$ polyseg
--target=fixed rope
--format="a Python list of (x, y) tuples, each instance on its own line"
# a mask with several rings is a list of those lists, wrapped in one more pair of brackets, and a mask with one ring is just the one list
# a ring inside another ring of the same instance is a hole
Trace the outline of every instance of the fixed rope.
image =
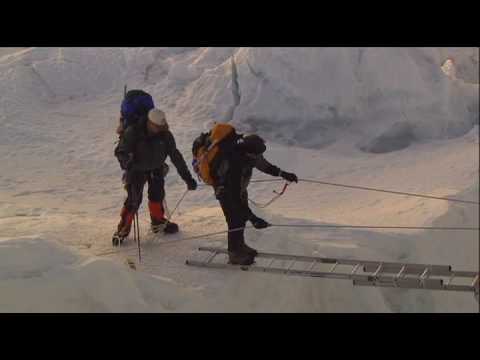
[[(480, 228), (472, 227), (425, 227), (403, 226), (372, 226), (350, 225), (337, 225), (307, 224), (270, 224), (269, 227), (280, 227), (303, 228), (327, 228), (340, 229), (344, 228), (371, 229), (396, 229), (419, 230), (433, 230), (456, 231), (478, 231)], [(180, 242), (202, 238), (205, 238), (217, 235), (226, 234), (233, 232), (241, 231), (247, 229), (253, 228), (253, 226), (246, 226), (228, 230), (204, 234), (188, 237), (182, 238), (174, 241), (162, 243), (159, 245), (174, 244)]]
[(311, 224), (272, 224), (269, 226), (276, 227), (293, 227), (328, 228), (353, 228), (376, 229), (397, 229), (420, 230), (436, 230), (459, 231), (478, 231), (480, 228), (476, 227), (437, 227), (405, 226), (373, 226), (351, 225), (333, 225)]
[[(340, 225), (316, 224), (270, 224), (270, 227), (279, 227), (302, 228), (327, 228), (340, 229), (344, 228), (346, 229), (350, 228), (363, 229), (395, 229), (418, 230), (433, 230), (456, 231), (479, 231), (480, 228), (476, 227), (442, 227), (398, 226), (384, 226)], [(249, 226), (242, 227), (216, 232), (203, 234), (182, 238), (172, 241), (157, 244), (159, 245), (176, 244), (180, 242), (203, 238), (211, 237), (217, 235), (226, 234), (253, 228), (250, 224)], [(96, 256), (102, 256), (130, 251), (133, 249), (123, 249), (121, 250), (115, 250), (96, 254)]]
[[(463, 203), (478, 205), (480, 204), (480, 202), (459, 199), (444, 197), (440, 197), (434, 196), (415, 193), (403, 192), (383, 189), (368, 187), (335, 183), (316, 180), (310, 179), (297, 179), (301, 182), (320, 184), (324, 185), (340, 187), (356, 189), (361, 190), (365, 190), (377, 192), (387, 193), (399, 195), (403, 195), (415, 197), (432, 199)], [(281, 179), (260, 179), (258, 180), (252, 180), (251, 183), (273, 182), (280, 181), (284, 181)]]
[[(157, 230), (164, 230), (172, 218), (175, 212), (178, 208), (182, 201), (183, 201), (189, 190), (187, 189), (183, 194), (179, 200), (177, 202), (172, 212), (170, 213), (169, 209), (165, 198), (164, 197), (163, 204), (164, 208), (167, 215), (167, 217), (165, 223), (160, 225), (156, 225), (155, 228)], [(153, 225), (152, 228), (153, 230)]]
[[(434, 230), (457, 231), (478, 231), (479, 227), (424, 227), (402, 226), (380, 226), (358, 225), (341, 225), (301, 224), (292, 225), (286, 224), (270, 224), (271, 227), (290, 227), (333, 228), (382, 229), (396, 229), (419, 230)], [(327, 182), (318, 180), (306, 179), (299, 179), (300, 182), (312, 183), (325, 185), (379, 192), (416, 197), (479, 205), (479, 202), (443, 197), (439, 197), (415, 193), (403, 192), (376, 188)], [(167, 244), (207, 237), (243, 230), (252, 227), (250, 226), (240, 228), (183, 238), (175, 241), (161, 244)], [(138, 252), (139, 260), (141, 260), (140, 238), (139, 231), (138, 214), (136, 212), (134, 224), (134, 240), (138, 235)], [(289, 184), (288, 181), (280, 192), (274, 191), (276, 196), (265, 204), (258, 204), (250, 200), (253, 204), (259, 207), (266, 207), (279, 198), (285, 191)], [(174, 209), (167, 219), (169, 221), (187, 194), (188, 190), (183, 193), (177, 203)], [(253, 183), (259, 183), (285, 181), (282, 179), (257, 179), (250, 182)], [(128, 249), (105, 252), (96, 255), (98, 256), (119, 253), (130, 250)], [(199, 184), (199, 186), (210, 186), (206, 184)]]

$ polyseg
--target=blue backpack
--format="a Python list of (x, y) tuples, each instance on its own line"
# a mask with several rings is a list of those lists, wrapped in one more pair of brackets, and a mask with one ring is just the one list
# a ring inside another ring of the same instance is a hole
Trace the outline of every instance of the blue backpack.
[(154, 104), (153, 99), (151, 95), (142, 90), (129, 90), (125, 95), (124, 99), (121, 105), (121, 115), (124, 129), (138, 122), (142, 118), (146, 117), (151, 109), (154, 108)]

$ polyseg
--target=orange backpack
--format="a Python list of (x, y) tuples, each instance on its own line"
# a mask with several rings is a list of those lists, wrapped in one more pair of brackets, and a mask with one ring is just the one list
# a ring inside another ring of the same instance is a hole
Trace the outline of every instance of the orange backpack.
[(231, 144), (239, 138), (240, 136), (236, 134), (235, 128), (229, 124), (223, 123), (216, 123), (209, 133), (203, 133), (194, 141), (192, 149), (193, 157), (193, 168), (201, 180), (208, 185), (214, 185), (214, 178), (213, 173), (215, 162), (218, 159), (227, 142)]

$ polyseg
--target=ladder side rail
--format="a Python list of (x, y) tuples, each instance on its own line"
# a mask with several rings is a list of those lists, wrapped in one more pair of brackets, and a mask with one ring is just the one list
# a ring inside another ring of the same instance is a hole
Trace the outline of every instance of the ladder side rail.
[[(388, 263), (384, 263), (382, 271), (384, 273), (397, 273), (406, 265), (407, 267), (404, 272), (409, 275), (420, 275), (424, 271), (426, 266), (430, 266), (430, 274), (438, 276), (448, 276), (452, 273), (451, 266), (447, 265), (428, 265), (422, 264)], [(364, 268), (364, 272), (374, 272), (376, 268), (374, 265), (368, 264)]]

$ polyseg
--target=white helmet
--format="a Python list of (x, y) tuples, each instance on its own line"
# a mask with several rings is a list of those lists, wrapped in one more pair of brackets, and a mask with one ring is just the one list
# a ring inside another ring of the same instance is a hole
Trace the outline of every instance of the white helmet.
[(160, 126), (164, 126), (167, 125), (165, 113), (161, 110), (154, 108), (149, 111), (148, 116), (149, 121), (150, 121), (155, 124)]

